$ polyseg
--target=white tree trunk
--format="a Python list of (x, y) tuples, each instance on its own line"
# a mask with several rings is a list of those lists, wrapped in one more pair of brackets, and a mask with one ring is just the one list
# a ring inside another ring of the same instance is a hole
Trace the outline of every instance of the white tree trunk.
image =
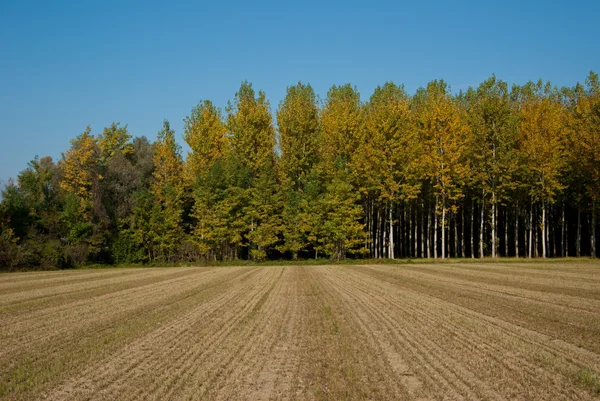
[(424, 202), (422, 203), (421, 214), (421, 220), (420, 218), (421, 226), (421, 242), (420, 240), (421, 246), (421, 253), (420, 255), (422, 259), (425, 255), (424, 249), (425, 245), (425, 240), (424, 233), (425, 235), (424, 226), (424, 219), (425, 211)]
[(458, 234), (456, 213), (453, 214), (454, 228), (454, 253), (453, 257), (458, 257)]
[(529, 258), (533, 258), (533, 200), (532, 198), (530, 206), (529, 231)]
[(508, 206), (503, 209), (505, 210), (504, 231), (504, 257), (508, 257), (508, 252), (509, 254), (508, 247)]
[(438, 215), (437, 210), (438, 212), (439, 200), (437, 195), (436, 197), (435, 209), (434, 214), (434, 228), (433, 226), (434, 233), (433, 246), (433, 250), (434, 258), (436, 259), (438, 258), (437, 249), (438, 226)]
[(445, 200), (443, 197), (442, 212), (442, 219), (441, 224), (442, 228), (441, 237), (441, 242), (442, 250), (441, 257), (443, 260), (446, 256), (446, 235), (445, 216), (446, 212), (445, 205)]
[(492, 258), (496, 258), (496, 211), (495, 192), (492, 192), (492, 197), (491, 224), (491, 232), (492, 250), (491, 248), (492, 254)]
[(595, 199), (592, 203), (592, 214), (591, 235), (591, 247), (592, 251), (591, 253), (593, 258), (597, 257), (596, 246), (597, 248), (596, 230), (596, 212)]
[(415, 201), (415, 206), (414, 212), (411, 206), (411, 218), (412, 220), (413, 211), (414, 213), (414, 223), (413, 227), (414, 231), (413, 236), (413, 257), (418, 257), (418, 205)]
[(485, 204), (483, 200), (482, 201), (480, 213), (480, 222), (479, 243), (479, 257), (482, 258), (484, 257), (484, 214)]
[(466, 257), (465, 248), (465, 203), (463, 200), (463, 206), (461, 212), (461, 256), (462, 258)]
[(376, 228), (375, 235), (375, 243), (374, 250), (375, 258), (378, 259), (379, 257), (379, 243), (380, 235), (379, 214), (379, 207), (377, 207), (375, 223)]
[(406, 207), (405, 211), (407, 208), (407, 212), (406, 214), (408, 222), (408, 241), (407, 246), (408, 258), (413, 257), (412, 253), (413, 245), (413, 232), (412, 217), (412, 213), (410, 204)]
[(518, 259), (519, 255), (519, 211), (518, 202), (517, 200), (515, 211), (515, 226), (514, 235), (515, 251), (515, 255)]
[(427, 248), (427, 259), (431, 258), (431, 247), (429, 243), (429, 242), (431, 238), (431, 203), (430, 201), (428, 206), (427, 204), (427, 217), (425, 220), (425, 224), (426, 228), (425, 233), (425, 248)]
[(547, 230), (545, 218), (546, 218), (546, 207), (545, 202), (542, 202), (542, 238), (542, 258), (546, 258), (547, 254), (547, 247), (546, 243), (547, 239)]
[(474, 233), (474, 204), (475, 203), (471, 202), (470, 224), (470, 254), (471, 258), (475, 258), (474, 239), (475, 234)]
[(389, 210), (389, 248), (388, 255), (389, 253), (389, 258), (394, 259), (394, 244), (393, 223), (393, 207), (390, 201)]

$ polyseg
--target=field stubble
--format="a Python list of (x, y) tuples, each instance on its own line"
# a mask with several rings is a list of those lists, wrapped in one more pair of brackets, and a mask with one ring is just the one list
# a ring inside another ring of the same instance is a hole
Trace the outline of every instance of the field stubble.
[(265, 266), (103, 270), (2, 274), (0, 282), (0, 399), (107, 399), (315, 400), (536, 399), (592, 400), (600, 395), (600, 264), (571, 262), (563, 265), (541, 263), (344, 266)]

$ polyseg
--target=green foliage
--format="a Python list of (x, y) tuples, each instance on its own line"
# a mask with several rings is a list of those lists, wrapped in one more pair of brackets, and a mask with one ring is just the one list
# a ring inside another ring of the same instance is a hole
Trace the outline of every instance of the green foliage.
[(0, 268), (6, 268), (11, 269), (17, 266), (21, 263), (21, 257), (22, 259), (21, 251), (17, 243), (19, 238), (15, 236), (14, 230), (8, 225), (9, 221), (0, 220)]
[(317, 214), (320, 218), (320, 223), (316, 221), (313, 227), (316, 232), (317, 248), (335, 260), (345, 259), (347, 255), (352, 255), (364, 253), (361, 247), (364, 243), (364, 225), (360, 223), (362, 216), (362, 209), (357, 203), (360, 198), (349, 182), (349, 173), (345, 170), (340, 168), (332, 179), (327, 185), (325, 193), (319, 203)]

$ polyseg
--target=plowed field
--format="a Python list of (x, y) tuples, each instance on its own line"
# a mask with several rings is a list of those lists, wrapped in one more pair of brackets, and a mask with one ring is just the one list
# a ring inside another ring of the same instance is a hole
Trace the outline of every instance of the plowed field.
[(426, 399), (467, 400), (582, 400), (598, 398), (600, 390), (600, 263), (559, 263), (453, 264), (351, 266), (229, 267), (90, 270), (0, 274), (0, 399), (107, 400), (422, 400)]

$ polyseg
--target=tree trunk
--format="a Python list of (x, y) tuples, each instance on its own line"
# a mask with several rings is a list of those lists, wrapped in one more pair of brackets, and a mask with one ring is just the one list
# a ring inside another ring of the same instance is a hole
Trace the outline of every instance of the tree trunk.
[(542, 223), (542, 258), (546, 258), (547, 256), (547, 247), (546, 243), (547, 231), (547, 227), (545, 219), (546, 217), (546, 206), (545, 202), (542, 202), (542, 215), (541, 219)]
[(565, 207), (564, 202), (562, 206), (561, 227), (561, 256), (565, 257), (566, 256), (565, 245)]
[[(415, 206), (414, 211), (412, 207), (411, 206), (411, 211), (413, 211), (414, 213), (414, 223), (413, 227), (414, 231), (413, 240), (413, 257), (418, 257), (418, 204), (415, 200)], [(411, 213), (411, 217), (412, 215), (413, 213)]]
[(484, 257), (484, 213), (485, 205), (484, 200), (482, 200), (480, 214), (480, 222), (479, 243), (479, 257), (482, 258)]
[(393, 207), (390, 201), (389, 210), (389, 239), (390, 237), (389, 244), (389, 248), (388, 255), (389, 253), (389, 258), (394, 259), (394, 245), (393, 224)]
[(439, 258), (438, 257), (437, 252), (438, 222), (438, 216), (437, 212), (439, 205), (439, 200), (437, 195), (436, 198), (434, 216), (434, 226), (433, 231), (434, 229), (433, 240), (433, 254), (435, 259)]
[(402, 211), (398, 210), (398, 215), (399, 219), (398, 226), (398, 236), (397, 241), (399, 245), (399, 257), (403, 257), (405, 256), (404, 251), (405, 247), (404, 244), (404, 240), (405, 236), (404, 231), (405, 224), (406, 224), (404, 220), (404, 205), (402, 205)]
[(424, 246), (425, 246), (425, 242), (424, 233), (425, 235), (424, 226), (424, 222), (425, 208), (424, 201), (422, 202), (421, 213), (421, 220), (420, 218), (421, 227), (420, 231), (421, 235), (420, 240), (421, 238), (420, 244), (421, 242), (421, 252), (420, 257), (423, 258), (425, 257)]
[(369, 217), (370, 211), (369, 200), (368, 196), (365, 201), (364, 209), (365, 211), (365, 222), (367, 233), (367, 235), (365, 239), (365, 248), (369, 250), (369, 257), (372, 257), (371, 252), (370, 242), (371, 238), (370, 221), (370, 215)]
[(474, 210), (475, 210), (474, 206), (474, 202), (472, 200), (471, 204), (470, 223), (470, 254), (471, 258), (475, 258), (474, 241), (474, 235), (475, 237), (474, 230)]
[(441, 257), (442, 259), (446, 258), (446, 237), (445, 216), (446, 212), (445, 203), (445, 197), (443, 197), (442, 206), (442, 213), (441, 230), (442, 228), (441, 237), (441, 242), (442, 250)]
[(568, 223), (566, 220), (566, 216), (565, 218), (565, 230), (564, 235), (565, 239), (564, 256), (567, 257), (569, 256), (569, 239), (568, 232), (569, 234), (568, 227)]
[(425, 239), (425, 248), (427, 248), (427, 259), (431, 258), (431, 247), (430, 243), (431, 235), (431, 199), (428, 203), (427, 208), (427, 219), (425, 220), (425, 224), (427, 227)]
[(458, 234), (456, 213), (453, 213), (454, 229), (454, 253), (453, 257), (458, 257)]
[[(549, 213), (548, 221), (549, 229), (551, 237), (551, 243), (550, 243), (552, 251), (552, 255), (553, 257), (557, 257), (557, 248), (559, 247), (557, 241), (556, 225), (554, 223), (554, 218), (556, 207), (552, 207)], [(561, 249), (561, 256), (562, 254), (562, 247)]]
[(596, 248), (597, 244), (596, 235), (595, 230), (596, 232), (596, 211), (595, 200), (593, 200), (592, 203), (592, 214), (591, 235), (591, 254), (594, 259), (597, 255)]
[(491, 221), (491, 236), (492, 250), (491, 248), (492, 254), (492, 258), (496, 258), (496, 211), (495, 192), (492, 192), (492, 200)]
[(408, 209), (406, 214), (408, 221), (408, 238), (407, 249), (408, 255), (407, 255), (410, 259), (413, 255), (412, 254), (413, 243), (412, 216), (412, 212), (410, 204), (409, 205), (408, 203), (407, 208)]
[(505, 210), (504, 217), (504, 257), (508, 257), (509, 252), (508, 239), (508, 217), (509, 213), (508, 210), (508, 206), (503, 209)]
[(515, 251), (515, 255), (518, 259), (519, 255), (519, 212), (518, 201), (516, 202), (515, 215), (515, 222), (514, 237)]
[(378, 259), (379, 257), (379, 244), (380, 236), (379, 231), (380, 233), (379, 218), (379, 208), (378, 206), (375, 215), (375, 243), (374, 250), (375, 258)]
[(466, 204), (463, 200), (463, 206), (461, 212), (461, 256), (462, 258), (466, 257), (465, 248), (465, 208)]
[[(533, 242), (534, 240), (534, 254), (535, 258), (539, 258), (539, 227), (540, 229), (539, 224), (537, 224), (533, 227), (535, 228), (534, 233)], [(537, 205), (534, 209), (535, 219), (533, 220), (539, 223), (539, 219), (537, 213), (538, 209)]]
[(581, 252), (581, 210), (579, 205), (578, 204), (577, 213), (577, 228), (576, 249), (576, 256), (580, 258)]
[(529, 258), (532, 258), (533, 254), (533, 199), (532, 197), (530, 206), (529, 227)]
[(378, 212), (378, 231), (380, 236), (379, 241), (379, 248), (378, 253), (379, 251), (380, 258), (385, 258), (385, 233), (386, 229), (383, 223), (385, 218), (385, 212), (384, 208), (380, 205)]

